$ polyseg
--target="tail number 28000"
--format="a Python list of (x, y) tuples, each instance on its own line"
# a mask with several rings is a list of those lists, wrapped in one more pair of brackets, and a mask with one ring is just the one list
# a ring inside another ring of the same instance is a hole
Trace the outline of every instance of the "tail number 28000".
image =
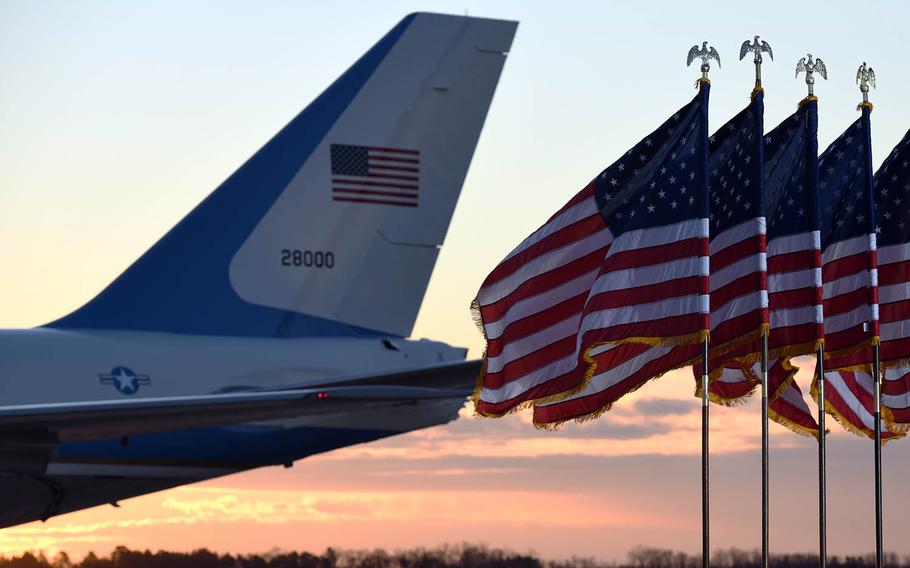
[(318, 251), (294, 249), (283, 249), (281, 252), (281, 265), (292, 267), (309, 267), (330, 269), (334, 267), (335, 261), (335, 256), (333, 252), (325, 251)]

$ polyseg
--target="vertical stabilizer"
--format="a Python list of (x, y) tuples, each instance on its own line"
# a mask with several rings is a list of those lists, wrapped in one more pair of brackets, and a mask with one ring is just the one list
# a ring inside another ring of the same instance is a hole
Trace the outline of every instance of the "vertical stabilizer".
[(104, 291), (79, 310), (49, 325), (57, 327), (149, 330), (194, 334), (283, 337), (317, 335), (410, 334), (518, 23), (506, 21), (421, 13), (407, 16), (322, 94)]

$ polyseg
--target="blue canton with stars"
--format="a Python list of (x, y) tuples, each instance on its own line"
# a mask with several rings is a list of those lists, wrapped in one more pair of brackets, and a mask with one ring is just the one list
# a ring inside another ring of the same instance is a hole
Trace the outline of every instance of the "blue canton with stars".
[(759, 92), (748, 106), (719, 129), (710, 139), (709, 171), (710, 175), (709, 205), (711, 234), (714, 236), (749, 219), (765, 215), (761, 180), (763, 169), (763, 93)]
[(869, 233), (873, 230), (874, 219), (870, 211), (871, 203), (871, 186), (872, 182), (870, 141), (868, 110), (864, 108), (862, 117), (856, 120), (841, 136), (837, 138), (819, 158), (819, 201), (821, 209), (821, 230), (823, 247), (835, 242)]
[(595, 180), (595, 195), (599, 209), (613, 235), (617, 236), (627, 231), (667, 225), (690, 219), (706, 217), (707, 111), (709, 85), (702, 84), (697, 96), (662, 125), (626, 153), (623, 157), (603, 171)]
[[(804, 104), (792, 115), (785, 119), (773, 130), (765, 135), (764, 164), (768, 239), (811, 231), (819, 230), (817, 189), (818, 171), (814, 166), (817, 153), (817, 101), (811, 100)], [(812, 156), (812, 160), (807, 160), (807, 156)]]
[(881, 165), (874, 177), (874, 198), (877, 241), (879, 246), (894, 245), (910, 241), (910, 169), (910, 130)]

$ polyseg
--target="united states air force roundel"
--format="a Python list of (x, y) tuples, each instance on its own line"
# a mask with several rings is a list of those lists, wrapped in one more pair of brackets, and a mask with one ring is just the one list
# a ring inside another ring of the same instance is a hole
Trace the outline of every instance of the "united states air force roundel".
[(98, 374), (100, 383), (113, 385), (121, 394), (128, 395), (134, 395), (142, 385), (151, 385), (151, 380), (149, 374), (138, 374), (128, 367), (120, 366), (115, 366), (109, 374)]

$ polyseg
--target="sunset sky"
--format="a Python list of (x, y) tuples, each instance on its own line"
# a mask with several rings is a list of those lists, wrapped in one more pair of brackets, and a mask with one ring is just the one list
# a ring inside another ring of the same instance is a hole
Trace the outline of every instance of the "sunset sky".
[[(715, 128), (746, 104), (752, 87), (752, 62), (737, 62), (739, 44), (759, 33), (772, 44), (776, 60), (765, 64), (767, 130), (790, 113), (805, 94), (805, 82), (792, 78), (796, 61), (810, 51), (828, 64), (829, 81), (819, 80), (821, 148), (856, 118), (855, 68), (865, 59), (876, 69), (880, 90), (873, 92), (873, 147), (877, 164), (910, 126), (903, 28), (910, 11), (904, 4), (837, 2), (704, 3), (407, 1), (369, 2), (37, 2), (6, 0), (0, 5), (0, 202), (1, 328), (37, 326), (79, 307), (128, 266), (403, 16), (421, 10), (520, 20), (519, 29), (413, 334), (481, 351), (482, 341), (467, 308), (482, 278), (504, 255), (597, 173), (693, 96), (697, 69), (684, 67), (687, 48), (706, 39), (719, 49), (724, 67), (712, 73), (711, 122)], [(0, 531), (0, 555), (28, 550), (105, 553), (117, 545), (184, 550), (204, 546), (226, 552), (261, 552), (274, 547), (319, 551), (328, 546), (401, 548), (470, 540), (555, 557), (578, 555), (618, 559), (633, 545), (645, 544), (698, 552), (700, 545), (699, 476), (699, 410), (690, 373), (677, 371), (624, 399), (601, 420), (552, 432), (536, 431), (525, 414), (498, 420), (473, 419), (467, 407), (454, 424), (308, 458), (291, 469), (269, 468), (125, 501), (121, 508), (103, 507)], [(759, 407), (756, 400), (739, 408), (712, 408), (712, 546), (752, 548), (760, 545)], [(816, 444), (772, 425), (772, 548), (776, 551), (813, 551), (816, 546)], [(829, 551), (835, 555), (873, 550), (871, 442), (846, 434), (835, 423), (829, 445)], [(886, 548), (910, 554), (903, 509), (909, 501), (910, 441), (898, 441), (884, 448)], [(809, 360), (799, 381), (808, 391)]]

